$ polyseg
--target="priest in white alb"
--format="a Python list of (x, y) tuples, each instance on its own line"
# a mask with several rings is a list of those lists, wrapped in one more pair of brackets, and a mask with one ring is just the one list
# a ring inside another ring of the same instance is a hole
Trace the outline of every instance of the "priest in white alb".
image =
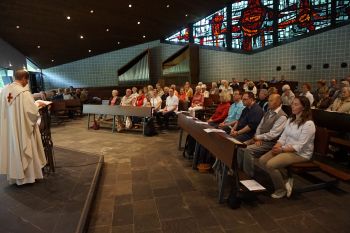
[(18, 70), (15, 74), (15, 81), (9, 85), (3, 88), (0, 94), (0, 174), (5, 174), (9, 183), (12, 184), (22, 185), (28, 183), (34, 183), (36, 179), (43, 179), (42, 169), (46, 164), (46, 160), (45, 156), (38, 124), (37, 123), (39, 117), (39, 107), (44, 104), (35, 104), (34, 100), (28, 86), (29, 78), (29, 73), (25, 70)]

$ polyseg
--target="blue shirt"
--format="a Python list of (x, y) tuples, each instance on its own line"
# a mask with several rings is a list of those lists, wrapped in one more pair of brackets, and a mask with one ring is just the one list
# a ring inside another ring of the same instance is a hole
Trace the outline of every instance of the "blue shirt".
[(245, 107), (242, 102), (241, 100), (240, 102), (236, 103), (234, 103), (230, 106), (227, 118), (225, 119), (224, 123), (230, 123), (239, 119), (241, 115), (242, 111)]

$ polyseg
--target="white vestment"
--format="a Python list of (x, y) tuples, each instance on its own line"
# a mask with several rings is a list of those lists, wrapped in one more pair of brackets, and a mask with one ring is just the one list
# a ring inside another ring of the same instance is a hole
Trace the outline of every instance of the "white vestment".
[(30, 92), (28, 86), (24, 87), (15, 82), (3, 88), (0, 94), (0, 174), (5, 174), (10, 184), (15, 183), (18, 185), (29, 183), (34, 183), (36, 179), (43, 179), (42, 168), (46, 165), (46, 160), (39, 129), (37, 122), (39, 116), (38, 109)]

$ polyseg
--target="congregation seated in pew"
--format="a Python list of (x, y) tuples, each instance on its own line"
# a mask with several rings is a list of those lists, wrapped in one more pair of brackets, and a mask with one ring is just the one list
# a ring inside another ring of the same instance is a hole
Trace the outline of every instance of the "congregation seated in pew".
[(293, 100), (294, 100), (295, 96), (295, 95), (292, 91), (289, 85), (288, 84), (284, 84), (286, 85), (283, 85), (282, 90), (283, 92), (281, 97), (282, 99), (282, 104), (285, 105), (289, 105), (287, 106), (291, 105)]
[(292, 107), (292, 116), (288, 119), (283, 132), (277, 142), (270, 151), (260, 157), (259, 162), (260, 167), (268, 173), (272, 179), (275, 191), (271, 196), (273, 198), (281, 198), (285, 196), (289, 197), (291, 195), (293, 186), (293, 179), (291, 178), (285, 180), (282, 170), (291, 164), (309, 161), (313, 155), (314, 147), (314, 141), (316, 128), (314, 123), (312, 120), (312, 116), (309, 98), (302, 96), (298, 96), (293, 100)]
[(302, 87), (301, 91), (300, 96), (304, 96), (308, 98), (308, 99), (309, 100), (311, 107), (314, 101), (314, 97), (311, 92), (311, 84), (309, 83), (304, 83), (302, 86)]
[(341, 95), (336, 99), (335, 100), (332, 105), (331, 104), (327, 110), (331, 111), (335, 111), (341, 113), (346, 113), (350, 114), (350, 87), (343, 87), (341, 91)]
[(268, 100), (269, 94), (267, 89), (260, 89), (258, 97), (257, 104), (262, 108), (264, 112), (267, 112), (268, 108)]
[(239, 148), (237, 155), (238, 167), (243, 169), (243, 171), (251, 177), (254, 177), (254, 160), (261, 157), (262, 155), (271, 150), (276, 143), (284, 128), (285, 124), (287, 120), (287, 115), (282, 109), (281, 100), (281, 96), (277, 94), (272, 94), (274, 95), (270, 95), (268, 102), (268, 111), (264, 115), (259, 124), (256, 130), (256, 132), (253, 138), (244, 143), (248, 146), (245, 148)]
[(191, 116), (195, 117), (196, 114), (195, 113), (196, 111), (201, 110), (203, 109), (204, 101), (204, 94), (202, 92), (201, 86), (196, 86), (195, 92), (193, 96), (191, 105), (188, 110), (189, 110)]
[(224, 93), (220, 93), (219, 98), (220, 96), (220, 102), (216, 108), (214, 113), (208, 120), (209, 125), (216, 127), (226, 119), (230, 106), (231, 95), (227, 93), (223, 92)]
[(229, 109), (228, 114), (224, 121), (219, 124), (218, 127), (219, 128), (223, 129), (227, 134), (229, 134), (233, 125), (238, 121), (240, 117), (242, 112), (245, 107), (243, 104), (242, 99), (242, 92), (238, 89), (236, 89), (233, 94), (233, 102)]
[(243, 110), (241, 115), (239, 119), (234, 125), (231, 130), (230, 135), (234, 137), (235, 139), (239, 141), (244, 142), (251, 139), (254, 136), (256, 129), (260, 122), (264, 114), (262, 109), (261, 108), (255, 101), (254, 94), (251, 92), (245, 92), (242, 97), (242, 100), (245, 107)]
[(169, 117), (177, 114), (175, 112), (177, 111), (179, 103), (179, 101), (178, 97), (174, 94), (174, 90), (171, 88), (169, 88), (169, 95), (166, 99), (166, 103), (164, 108), (160, 109), (159, 111), (155, 113), (156, 119), (157, 117), (157, 122), (162, 130), (164, 125), (165, 129), (168, 129), (169, 123)]
[(324, 110), (328, 108), (332, 103), (332, 99), (333, 98), (329, 97), (329, 93), (328, 90), (324, 89), (322, 89), (317, 92), (318, 96), (317, 100), (316, 98), (313, 105), (316, 108)]

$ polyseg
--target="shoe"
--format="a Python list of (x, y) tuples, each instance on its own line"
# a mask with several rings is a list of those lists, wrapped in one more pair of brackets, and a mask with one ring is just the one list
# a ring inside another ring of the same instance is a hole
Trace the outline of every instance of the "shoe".
[(286, 190), (287, 194), (285, 195), (289, 198), (291, 196), (292, 192), (294, 179), (293, 178), (289, 178), (285, 185)]
[(283, 198), (285, 195), (286, 197), (287, 191), (283, 189), (278, 189), (280, 190), (277, 190), (272, 194), (271, 195), (272, 198), (277, 199)]

